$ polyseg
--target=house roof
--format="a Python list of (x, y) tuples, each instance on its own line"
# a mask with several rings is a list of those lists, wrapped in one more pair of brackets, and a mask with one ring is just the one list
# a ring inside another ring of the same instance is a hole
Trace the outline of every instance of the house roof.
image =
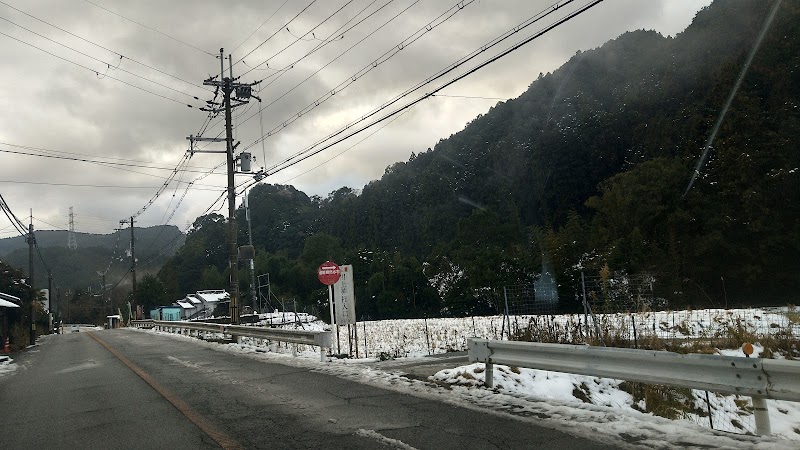
[(0, 298), (0, 307), (19, 308), (19, 305), (16, 304), (12, 302)]
[(181, 301), (176, 302), (183, 308), (186, 309), (193, 309), (194, 307), (194, 305), (189, 302)]
[(229, 298), (229, 294), (223, 290), (216, 290), (212, 291), (197, 291), (196, 296), (206, 303), (214, 303), (219, 302), (225, 300)]
[(9, 303), (11, 303), (11, 305), (7, 305), (3, 304), (2, 306), (6, 306), (10, 308), (18, 308), (19, 306), (22, 302), (18, 297), (0, 292), (0, 300), (4, 300)]

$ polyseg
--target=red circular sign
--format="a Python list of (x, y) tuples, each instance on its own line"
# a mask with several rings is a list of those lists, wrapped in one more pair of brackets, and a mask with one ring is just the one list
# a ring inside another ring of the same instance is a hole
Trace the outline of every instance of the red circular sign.
[(318, 269), (318, 277), (321, 283), (328, 285), (333, 285), (339, 280), (340, 276), (340, 268), (335, 262), (327, 261), (320, 265)]

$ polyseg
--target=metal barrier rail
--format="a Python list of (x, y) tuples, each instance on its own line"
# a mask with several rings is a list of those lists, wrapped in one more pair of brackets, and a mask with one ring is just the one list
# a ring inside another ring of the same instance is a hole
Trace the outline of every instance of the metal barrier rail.
[(195, 322), (173, 321), (143, 320), (132, 321), (132, 325), (137, 328), (146, 328), (169, 329), (228, 334), (235, 336), (243, 336), (267, 340), (317, 346), (321, 347), (321, 361), (325, 360), (326, 350), (331, 348), (332, 344), (331, 331), (315, 331), (295, 330), (235, 325)]
[(758, 435), (771, 434), (766, 398), (793, 401), (800, 401), (800, 363), (794, 361), (697, 354), (679, 354), (674, 352), (557, 344), (500, 341), (471, 338), (467, 341), (469, 361), (486, 363), (486, 387), (493, 387), (493, 365), (498, 364), (616, 379), (651, 384), (658, 384), (732, 394), (752, 396)]

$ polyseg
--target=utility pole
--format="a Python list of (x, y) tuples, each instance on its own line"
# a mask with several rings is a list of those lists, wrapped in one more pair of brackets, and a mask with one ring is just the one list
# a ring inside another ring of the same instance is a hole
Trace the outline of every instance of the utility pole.
[[(101, 289), (101, 297), (104, 303), (106, 299), (106, 273), (108, 270), (105, 271), (96, 271), (97, 275), (101, 277), (102, 286)], [(113, 315), (113, 304), (111, 304), (111, 310), (110, 314)]]
[(137, 282), (136, 275), (136, 267), (135, 246), (134, 225), (135, 221), (132, 215), (129, 220), (120, 220), (120, 226), (126, 223), (130, 223), (130, 230), (131, 234), (130, 241), (131, 263), (132, 285), (132, 294), (135, 304), (136, 286)]
[(48, 267), (48, 300), (49, 306), (48, 304), (50, 316), (53, 320), (51, 320), (52, 323), (55, 319), (53, 299), (52, 288), (52, 272)]
[[(224, 49), (220, 47), (220, 69), (219, 80), (215, 80), (216, 76), (203, 81), (205, 85), (219, 87), (223, 94), (223, 104), (219, 105), (212, 102), (208, 102), (213, 108), (201, 108), (201, 110), (212, 112), (219, 112), (224, 111), (225, 117), (227, 176), (228, 217), (227, 244), (229, 251), (229, 268), (230, 324), (239, 324), (238, 265), (238, 259), (237, 226), (235, 214), (235, 203), (236, 197), (234, 176), (236, 172), (234, 151), (236, 146), (233, 142), (232, 109), (248, 103), (250, 97), (258, 98), (252, 95), (252, 86), (256, 84), (238, 83), (233, 76), (231, 56), (228, 57), (229, 65), (229, 77), (224, 77)], [(191, 136), (187, 139), (191, 142), (190, 153), (220, 153), (219, 151), (194, 150), (194, 141), (221, 141), (217, 138), (205, 138)], [(243, 152), (241, 156), (241, 173), (250, 173), (250, 154)]]
[[(254, 260), (255, 254), (252, 259), (249, 260), (250, 270), (250, 281), (251, 303), (254, 311), (258, 311), (257, 307), (258, 305), (258, 300), (256, 297), (256, 291), (254, 265)], [(251, 247), (253, 246), (251, 218), (249, 204), (249, 192), (246, 192), (244, 197), (246, 218), (248, 227), (248, 240)]]
[(29, 232), (27, 241), (29, 248), (29, 278), (28, 282), (30, 289), (31, 302), (30, 303), (30, 345), (34, 345), (36, 342), (36, 319), (35, 310), (36, 292), (34, 286), (34, 272), (33, 255), (35, 244), (34, 228), (32, 222), (32, 210), (31, 212), (31, 220), (29, 226)]
[(58, 307), (57, 306), (58, 322), (59, 323), (58, 334), (62, 333), (61, 332), (61, 323), (63, 322), (61, 308), (61, 295), (60, 288), (57, 288), (56, 298)]

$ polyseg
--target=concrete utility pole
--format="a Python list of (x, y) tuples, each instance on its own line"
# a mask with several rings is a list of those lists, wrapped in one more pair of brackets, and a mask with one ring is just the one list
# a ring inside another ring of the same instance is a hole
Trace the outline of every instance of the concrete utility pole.
[(130, 221), (130, 227), (131, 237), (130, 241), (131, 257), (132, 286), (133, 291), (135, 296), (137, 280), (136, 275), (136, 265), (135, 248), (134, 225), (134, 218), (135, 217), (131, 216)]
[[(250, 272), (250, 283), (251, 303), (254, 311), (258, 311), (258, 300), (256, 297), (256, 283), (254, 267), (254, 260), (255, 254), (252, 259), (249, 260)], [(253, 246), (252, 233), (251, 218), (249, 204), (249, 192), (246, 192), (244, 197), (246, 218), (248, 226), (248, 240), (251, 247)]]
[(132, 291), (134, 298), (134, 304), (135, 302), (136, 286), (137, 282), (136, 275), (136, 265), (135, 248), (135, 244), (134, 225), (135, 221), (132, 215), (129, 220), (120, 220), (120, 226), (126, 223), (130, 223), (130, 231), (131, 235), (130, 240), (131, 262), (132, 286)]
[(31, 213), (31, 221), (29, 225), (29, 232), (27, 241), (29, 248), (29, 278), (28, 283), (30, 287), (30, 294), (31, 298), (30, 307), (30, 345), (34, 345), (36, 342), (36, 319), (35, 310), (36, 292), (34, 286), (34, 272), (33, 255), (35, 244), (34, 228), (32, 222), (32, 210)]
[[(105, 271), (96, 271), (97, 275), (101, 277), (102, 286), (101, 289), (101, 297), (104, 303), (106, 299), (106, 274), (107, 270)], [(113, 315), (113, 303), (111, 306), (111, 310), (110, 314)]]
[[(229, 65), (229, 77), (224, 77), (224, 49), (221, 47), (219, 56), (220, 62), (220, 69), (219, 80), (215, 80), (216, 76), (203, 81), (205, 85), (219, 87), (223, 94), (223, 104), (219, 105), (209, 101), (213, 109), (201, 108), (201, 110), (212, 112), (219, 112), (224, 111), (225, 119), (227, 172), (228, 184), (227, 188), (228, 206), (228, 217), (227, 244), (229, 251), (229, 266), (230, 324), (239, 324), (238, 265), (238, 259), (237, 226), (235, 214), (235, 203), (236, 197), (234, 176), (236, 172), (234, 150), (238, 144), (234, 145), (233, 141), (232, 108), (249, 103), (249, 97), (258, 98), (252, 95), (252, 86), (258, 83), (237, 83), (233, 77), (231, 57), (228, 57)], [(206, 138), (191, 136), (187, 139), (191, 141), (190, 153), (222, 153), (218, 151), (194, 150), (194, 141), (206, 141), (217, 142), (222, 140), (218, 138)], [(250, 173), (250, 154), (243, 152), (241, 156), (241, 173)], [(222, 106), (217, 109), (213, 106)]]
[(52, 286), (52, 272), (48, 267), (48, 300), (49, 304), (48, 304), (50, 316), (53, 320), (55, 318), (54, 310), (55, 311), (53, 299)]

